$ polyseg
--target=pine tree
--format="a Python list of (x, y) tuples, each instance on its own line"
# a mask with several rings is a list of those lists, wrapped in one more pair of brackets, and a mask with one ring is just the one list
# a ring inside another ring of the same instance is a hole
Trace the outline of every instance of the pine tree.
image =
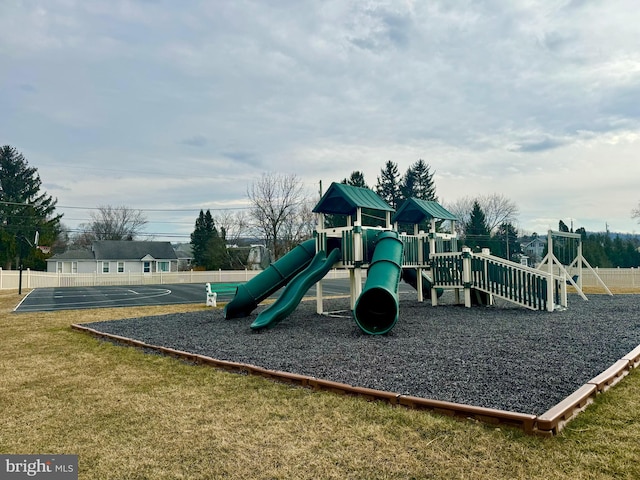
[(436, 190), (432, 172), (430, 170), (430, 166), (420, 158), (416, 163), (411, 166), (409, 170), (412, 172), (413, 182), (413, 189), (412, 196), (419, 199), (430, 201), (437, 201)]
[(42, 183), (36, 168), (28, 166), (27, 160), (14, 148), (8, 145), (0, 148), (0, 226), (2, 231), (0, 235), (0, 264), (9, 269), (15, 256), (19, 257), (24, 267), (39, 268), (44, 265), (44, 257), (33, 247), (37, 231), (40, 245), (52, 245), (60, 233), (60, 221), (63, 215), (54, 213), (57, 200), (41, 191)]
[(193, 258), (193, 262), (196, 266), (205, 267), (206, 259), (205, 257), (207, 246), (211, 233), (207, 228), (204, 211), (200, 210), (199, 215), (195, 222), (195, 226), (194, 230), (191, 234), (191, 242)]
[(491, 254), (510, 260), (513, 255), (521, 251), (521, 247), (519, 242), (517, 229), (510, 223), (504, 223), (499, 226), (493, 242), (497, 249)]
[(364, 178), (364, 174), (360, 171), (353, 171), (348, 179), (347, 178), (343, 179), (341, 183), (346, 184), (352, 186), (364, 188), (369, 188), (366, 183)]
[(376, 193), (392, 207), (394, 208), (398, 208), (402, 197), (400, 189), (400, 178), (397, 164), (389, 160), (386, 162), (385, 167), (381, 170), (381, 174), (377, 178)]
[(214, 219), (209, 210), (206, 213), (201, 210), (195, 224), (195, 228), (191, 235), (191, 241), (194, 265), (209, 270), (214, 270), (227, 267), (227, 263), (226, 246), (224, 236), (224, 231), (222, 237), (216, 228)]
[(491, 238), (485, 215), (477, 201), (475, 200), (469, 220), (465, 227), (465, 244), (474, 250), (478, 250), (482, 248), (491, 248)]

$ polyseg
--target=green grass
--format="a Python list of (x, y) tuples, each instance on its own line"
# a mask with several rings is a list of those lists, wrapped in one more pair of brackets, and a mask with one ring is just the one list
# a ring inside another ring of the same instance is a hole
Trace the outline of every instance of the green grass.
[(80, 479), (401, 479), (513, 479), (575, 479), (640, 478), (640, 371), (632, 372), (553, 438), (530, 437), (515, 429), (491, 427), (474, 421), (457, 420), (428, 413), (270, 382), (262, 378), (228, 373), (107, 343), (68, 328), (71, 324), (155, 314), (199, 310), (202, 306), (175, 306), (16, 314), (11, 312), (20, 299), (16, 292), (0, 293), (0, 453), (60, 453), (79, 454)]

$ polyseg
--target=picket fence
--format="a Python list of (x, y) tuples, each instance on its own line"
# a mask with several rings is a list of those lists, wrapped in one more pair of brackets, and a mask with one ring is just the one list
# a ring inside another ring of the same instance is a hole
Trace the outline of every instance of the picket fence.
[[(227, 283), (242, 283), (251, 279), (262, 271), (256, 270), (237, 270), (197, 271), (142, 273), (122, 273), (100, 274), (96, 273), (82, 274), (44, 272), (26, 269), (22, 271), (22, 288), (26, 289), (54, 287), (81, 287), (104, 286), (133, 285), (159, 285), (166, 284), (199, 283), (203, 284), (220, 282)], [(18, 289), (20, 285), (20, 272), (15, 270), (4, 270), (0, 268), (0, 290), (11, 290)], [(346, 278), (349, 274), (345, 271), (333, 269), (325, 278)]]

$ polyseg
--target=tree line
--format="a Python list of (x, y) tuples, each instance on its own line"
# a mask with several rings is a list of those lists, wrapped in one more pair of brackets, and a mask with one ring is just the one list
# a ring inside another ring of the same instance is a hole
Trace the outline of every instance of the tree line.
[[(42, 191), (42, 182), (36, 168), (29, 166), (24, 156), (13, 147), (7, 145), (0, 148), (0, 267), (8, 269), (22, 265), (26, 268), (45, 269), (47, 256), (71, 248), (87, 248), (96, 240), (132, 240), (138, 238), (147, 222), (143, 212), (123, 206), (100, 205), (90, 213), (90, 221), (80, 225), (78, 231), (71, 236), (62, 223), (63, 215), (56, 212), (57, 199)], [(242, 247), (250, 238), (265, 243), (275, 260), (302, 241), (312, 237), (315, 227), (313, 208), (317, 202), (315, 196), (306, 193), (299, 178), (292, 174), (265, 173), (249, 185), (246, 192), (250, 207), (246, 210), (222, 211), (214, 217), (209, 210), (201, 210), (196, 220), (190, 239), (195, 265), (206, 269), (246, 267), (246, 250), (228, 248), (229, 244)], [(468, 196), (449, 202), (443, 202), (444, 207), (460, 219), (455, 225), (460, 239), (459, 244), (476, 249), (489, 248), (494, 255), (510, 258), (520, 251), (519, 234), (516, 226), (518, 206), (511, 200), (497, 193), (483, 196)], [(353, 171), (342, 183), (373, 190), (391, 206), (397, 210), (409, 197), (438, 202), (433, 171), (428, 163), (420, 158), (401, 174), (397, 164), (389, 159), (381, 169), (374, 186), (369, 187), (362, 171)], [(638, 239), (615, 237), (601, 233), (590, 234), (579, 228), (583, 238), (583, 254), (593, 266), (639, 266)], [(640, 206), (632, 212), (632, 218), (640, 218)], [(50, 252), (37, 249), (39, 245), (49, 246)]]
[[(616, 267), (627, 268), (640, 266), (640, 240), (636, 237), (623, 238), (619, 235), (612, 235), (608, 232), (589, 233), (582, 226), (574, 231), (561, 220), (558, 224), (558, 231), (562, 232), (579, 234), (580, 238), (583, 257), (593, 266), (604, 268), (612, 268)], [(577, 256), (577, 239), (558, 237), (553, 240), (554, 254), (562, 264), (567, 265), (571, 264)], [(543, 255), (548, 254), (548, 244), (544, 251)]]

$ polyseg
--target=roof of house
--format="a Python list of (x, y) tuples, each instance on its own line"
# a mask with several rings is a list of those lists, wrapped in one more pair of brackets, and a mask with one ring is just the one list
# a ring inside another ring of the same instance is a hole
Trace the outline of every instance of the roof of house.
[(93, 252), (87, 249), (74, 249), (59, 253), (54, 255), (47, 259), (48, 260), (95, 260)]
[(372, 190), (367, 188), (356, 187), (341, 183), (333, 182), (313, 210), (314, 213), (346, 215), (351, 215), (355, 213), (358, 208), (367, 208), (382, 211), (394, 211), (394, 209), (390, 206)]
[(177, 259), (175, 251), (170, 242), (146, 241), (126, 241), (104, 240), (102, 241), (95, 241), (92, 246), (96, 260), (139, 260), (147, 256), (153, 257), (155, 259)]
[(434, 201), (430, 201), (414, 198), (410, 198), (404, 202), (400, 209), (396, 212), (392, 218), (392, 222), (396, 222), (406, 224), (418, 224), (426, 220), (431, 220), (432, 218), (444, 220), (458, 220), (458, 218), (443, 207), (438, 203)]
[(522, 248), (533, 247), (531, 246), (537, 245), (541, 246), (547, 244), (547, 238), (545, 237), (535, 237), (535, 238), (525, 244), (522, 245)]
[(139, 261), (146, 257), (149, 258), (167, 260), (176, 260), (178, 257), (170, 242), (148, 241), (130, 241), (105, 240), (101, 241), (95, 241), (92, 246), (91, 250), (71, 250), (64, 253), (52, 256), (47, 260), (135, 260)]

